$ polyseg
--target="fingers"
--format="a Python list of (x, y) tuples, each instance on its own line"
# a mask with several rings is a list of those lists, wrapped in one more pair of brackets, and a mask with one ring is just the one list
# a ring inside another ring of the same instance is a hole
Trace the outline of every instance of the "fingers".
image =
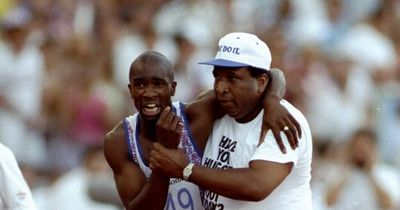
[(174, 112), (171, 112), (171, 109), (168, 105), (162, 112), (159, 119), (158, 120), (157, 125), (163, 127), (167, 127), (164, 125), (169, 125), (173, 120), (176, 115)]
[(286, 154), (287, 151), (281, 136), (282, 132), (286, 135), (287, 139), (288, 142), (292, 150), (294, 150), (298, 147), (298, 143), (297, 128), (296, 124), (292, 124), (292, 123), (289, 118), (286, 118), (283, 122), (274, 124), (270, 128), (264, 124), (263, 123), (260, 137), (259, 142), (257, 146), (261, 145), (264, 141), (266, 135), (269, 129), (271, 130), (280, 149), (283, 154)]
[(175, 116), (176, 117), (175, 113), (170, 111), (168, 111), (167, 115), (164, 121), (166, 124), (170, 124), (173, 120)]
[(263, 123), (262, 128), (262, 129), (258, 145), (257, 146), (257, 147), (263, 143), (266, 135), (267, 133), (270, 128), (267, 126), (266, 127)]
[(298, 146), (299, 137), (301, 134), (301, 128), (298, 122), (294, 119), (292, 115), (288, 114), (288, 119), (284, 128), (285, 129), (287, 125), (287, 128), (289, 129), (284, 130), (284, 132), (288, 139), (290, 145), (293, 150), (297, 148)]
[(171, 129), (176, 129), (176, 133), (181, 133), (183, 128), (183, 124), (181, 120), (178, 116), (175, 115), (172, 120), (171, 124), (169, 125), (171, 125)]
[(283, 143), (281, 136), (281, 133), (282, 129), (276, 124), (270, 128), (269, 127), (263, 124), (262, 127), (262, 129), (258, 145), (257, 146), (261, 145), (264, 142), (266, 134), (268, 133), (269, 129), (271, 129), (271, 130), (280, 149), (283, 154), (286, 154), (286, 148)]
[(161, 167), (161, 165), (158, 161), (158, 160), (153, 157), (155, 156), (151, 156), (149, 159), (149, 166), (152, 170), (156, 170), (156, 169)]
[(284, 132), (287, 137), (288, 141), (290, 145), (293, 150), (297, 148), (298, 146), (298, 142), (301, 135), (301, 129), (300, 125), (296, 119), (288, 112), (287, 111), (287, 116), (284, 121), (284, 122), (281, 126), (281, 131), (285, 131)]
[(158, 160), (160, 159), (160, 155), (159, 152), (153, 149), (153, 150), (150, 151), (149, 164), (149, 165), (152, 170), (154, 170), (161, 167), (161, 164)]
[(157, 142), (153, 143), (153, 150), (151, 150), (157, 152), (161, 153), (165, 152), (166, 148), (161, 144)]
[(280, 149), (283, 154), (286, 154), (286, 148), (283, 143), (281, 136), (281, 129), (280, 131), (279, 127), (274, 127), (276, 128), (271, 128), (272, 131), (275, 138), (276, 142), (278, 145)]
[(153, 143), (153, 148), (150, 152), (149, 163), (150, 168), (153, 169), (161, 168), (162, 166), (162, 164), (165, 158), (165, 154), (166, 154), (168, 149), (161, 144), (156, 142), (157, 143)]
[[(293, 150), (296, 149), (298, 140), (297, 139), (297, 131), (296, 131), (294, 126), (292, 124), (288, 123), (289, 124), (285, 126), (283, 130), (283, 131), (285, 134), (290, 145), (290, 146)], [(289, 128), (287, 129), (285, 131), (285, 128)]]
[(266, 135), (271, 128), (267, 125), (264, 123), (263, 122), (260, 136), (259, 142), (257, 146), (257, 147), (263, 143), (265, 139)]
[(302, 130), (300, 125), (296, 119), (290, 114), (288, 115), (290, 116), (288, 116), (291, 123), (293, 123), (296, 128), (296, 132), (299, 139), (300, 138), (302, 137)]
[[(290, 112), (286, 109), (286, 116), (283, 121), (285, 122), (282, 124), (281, 125), (281, 131), (284, 131), (288, 139), (290, 145), (292, 149), (296, 149), (298, 146), (298, 140), (301, 136), (301, 127), (297, 120), (296, 120)], [(286, 129), (286, 125), (287, 127), (289, 129)]]
[(169, 113), (171, 109), (168, 105), (162, 112), (158, 121), (159, 122), (164, 122)]
[(166, 128), (170, 130), (175, 130), (180, 132), (183, 126), (183, 124), (181, 120), (176, 114), (177, 113), (172, 112), (170, 107), (169, 106), (165, 108), (161, 114), (159, 119), (157, 123), (158, 126)]

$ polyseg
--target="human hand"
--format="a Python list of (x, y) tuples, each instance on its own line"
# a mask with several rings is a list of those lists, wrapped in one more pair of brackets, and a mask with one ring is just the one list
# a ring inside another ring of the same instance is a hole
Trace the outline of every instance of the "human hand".
[(347, 181), (348, 177), (349, 176), (342, 176), (338, 181), (330, 186), (328, 186), (326, 194), (326, 204), (329, 206), (335, 205), (337, 202)]
[(302, 132), (301, 134), (301, 129), (300, 125), (297, 121), (288, 111), (285, 107), (280, 104), (280, 98), (272, 95), (266, 94), (264, 100), (264, 111), (262, 128), (261, 135), (259, 141), (259, 146), (263, 142), (266, 135), (269, 129), (271, 129), (275, 138), (276, 142), (278, 145), (282, 153), (286, 153), (286, 149), (281, 139), (280, 132), (283, 131), (287, 137), (287, 138), (292, 149), (296, 149), (298, 145), (298, 138), (301, 138)]
[(156, 127), (157, 141), (161, 144), (168, 148), (176, 149), (179, 144), (182, 130), (183, 128), (183, 124), (181, 120), (176, 114), (177, 113), (172, 112), (170, 107), (168, 105), (163, 111), (160, 116), (159, 120), (157, 122)]
[(186, 158), (186, 156), (182, 150), (178, 149), (169, 149), (158, 143), (154, 143), (154, 148), (151, 150), (149, 159), (150, 167), (153, 171), (161, 173), (171, 178), (183, 178), (183, 170), (189, 162)]

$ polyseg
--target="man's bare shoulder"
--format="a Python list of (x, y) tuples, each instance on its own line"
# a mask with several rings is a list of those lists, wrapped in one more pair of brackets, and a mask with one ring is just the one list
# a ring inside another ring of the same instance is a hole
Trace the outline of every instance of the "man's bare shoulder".
[(103, 144), (104, 154), (107, 161), (114, 170), (117, 164), (118, 165), (124, 161), (129, 159), (128, 158), (127, 151), (128, 151), (127, 146), (125, 140), (125, 133), (122, 120), (120, 123), (119, 123), (111, 130), (105, 135)]
[(106, 143), (110, 142), (110, 143), (114, 141), (118, 141), (118, 139), (123, 139), (125, 137), (125, 133), (123, 125), (123, 121), (120, 121), (119, 123), (106, 134), (104, 138), (104, 142)]

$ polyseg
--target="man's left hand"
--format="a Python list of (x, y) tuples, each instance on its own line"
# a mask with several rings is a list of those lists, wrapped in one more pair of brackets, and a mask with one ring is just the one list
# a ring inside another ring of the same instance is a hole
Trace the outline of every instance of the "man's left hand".
[(286, 153), (286, 149), (282, 141), (281, 136), (281, 131), (283, 131), (287, 137), (287, 138), (292, 149), (296, 149), (298, 145), (298, 140), (302, 134), (300, 125), (292, 115), (288, 111), (285, 107), (280, 104), (280, 99), (276, 97), (268, 95), (264, 97), (271, 97), (264, 101), (264, 112), (262, 128), (261, 135), (259, 141), (259, 146), (263, 142), (266, 135), (270, 128), (282, 153)]
[(170, 107), (166, 107), (162, 112), (158, 121), (156, 125), (157, 141), (166, 147), (169, 148), (175, 149), (179, 145), (180, 139), (181, 134), (183, 129), (183, 124), (180, 118), (173, 111), (172, 112)]

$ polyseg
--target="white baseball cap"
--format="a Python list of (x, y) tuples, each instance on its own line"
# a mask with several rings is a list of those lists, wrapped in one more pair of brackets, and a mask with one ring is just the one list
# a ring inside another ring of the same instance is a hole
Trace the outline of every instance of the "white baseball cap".
[(269, 70), (270, 68), (272, 57), (269, 49), (266, 43), (259, 39), (256, 35), (248, 33), (240, 32), (234, 32), (228, 34), (224, 36), (219, 40), (218, 47), (218, 51), (215, 57), (215, 59), (203, 62), (200, 62), (200, 64), (228, 67), (249, 67), (247, 66), (255, 67), (260, 69)]

